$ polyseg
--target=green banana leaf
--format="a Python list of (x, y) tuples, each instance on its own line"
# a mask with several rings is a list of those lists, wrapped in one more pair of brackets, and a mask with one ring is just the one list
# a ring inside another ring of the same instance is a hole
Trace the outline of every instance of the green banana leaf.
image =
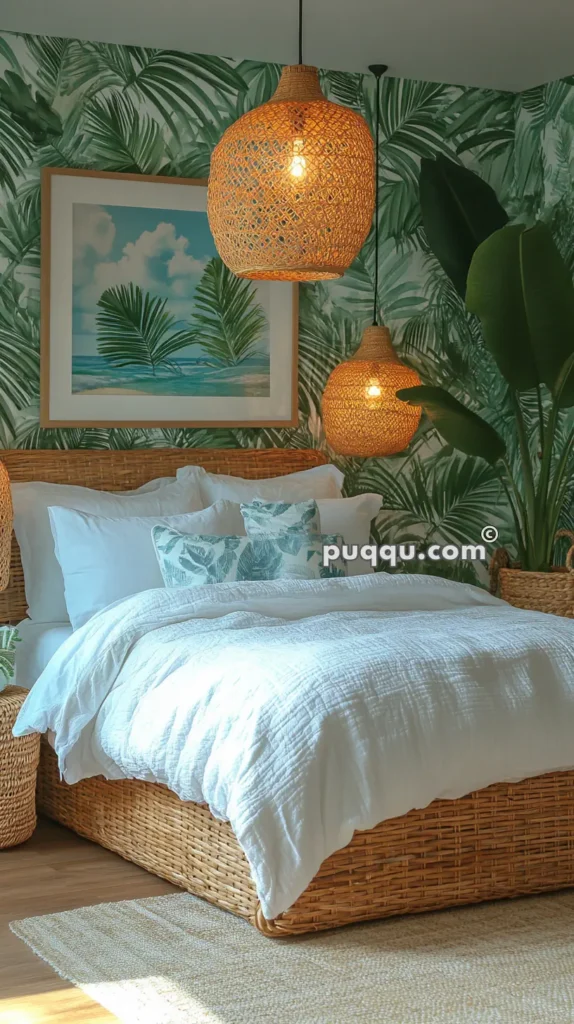
[[(526, 228), (522, 225), (508, 226), (494, 233), (479, 246), (472, 260), (469, 272), (466, 300), (468, 309), (480, 317), (486, 344), (504, 377), (515, 391), (528, 391), (543, 383), (554, 393), (563, 367), (574, 351), (574, 287), (567, 267), (560, 254), (546, 225), (538, 222), (533, 228)], [(562, 389), (560, 399), (561, 408), (574, 405), (574, 373), (570, 373)]]
[(431, 249), (461, 297), (465, 297), (468, 271), (475, 250), (490, 235), (508, 222), (508, 216), (499, 202), (493, 189), (473, 172), (440, 154), (436, 160), (422, 157), (419, 183), (423, 225)]
[(468, 455), (481, 457), (492, 465), (505, 456), (506, 449), (503, 440), (495, 429), (474, 412), (468, 409), (446, 391), (439, 387), (422, 385), (397, 391), (395, 396), (413, 406), (422, 406), (434, 425), (445, 441), (456, 449)]

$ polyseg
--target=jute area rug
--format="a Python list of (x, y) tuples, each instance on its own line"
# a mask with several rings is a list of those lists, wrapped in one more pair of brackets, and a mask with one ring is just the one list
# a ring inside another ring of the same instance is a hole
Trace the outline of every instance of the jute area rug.
[(401, 1024), (562, 1024), (574, 1023), (574, 890), (561, 893), (378, 922), (297, 939), (271, 940), (263, 937), (248, 924), (189, 895), (179, 894), (101, 905), (12, 923), (12, 930), (59, 973), (128, 1024), (346, 1024), (350, 1022)]

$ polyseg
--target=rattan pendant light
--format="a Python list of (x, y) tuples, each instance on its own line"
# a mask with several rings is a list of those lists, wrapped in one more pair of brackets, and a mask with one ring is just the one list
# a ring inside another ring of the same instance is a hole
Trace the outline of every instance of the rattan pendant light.
[(363, 117), (344, 106), (328, 101), (322, 93), (316, 68), (302, 64), (302, 0), (299, 0), (299, 64), (285, 67), (273, 99), (242, 116), (226, 131), (212, 153), (207, 208), (209, 222), (217, 250), (225, 264), (238, 276), (254, 279), (309, 281), (341, 277), (361, 249), (370, 228), (374, 207), (374, 149), (371, 134)]
[(376, 135), (375, 275), (373, 317), (373, 324), (365, 329), (360, 346), (352, 358), (336, 367), (329, 377), (323, 396), (322, 408), (323, 424), (327, 440), (333, 450), (342, 455), (363, 457), (386, 456), (400, 452), (406, 448), (417, 429), (421, 415), (421, 409), (396, 399), (397, 389), (415, 386), (421, 383), (415, 371), (407, 367), (399, 360), (393, 347), (389, 330), (378, 323), (379, 304), (378, 299), (379, 232), (378, 221), (378, 177), (380, 79), (387, 69), (385, 65), (372, 65), (369, 69), (377, 77), (376, 99), (377, 122)]

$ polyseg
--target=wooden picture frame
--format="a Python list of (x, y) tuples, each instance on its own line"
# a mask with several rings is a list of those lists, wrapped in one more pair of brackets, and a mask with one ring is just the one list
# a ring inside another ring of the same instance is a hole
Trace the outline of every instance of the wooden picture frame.
[[(40, 424), (44, 427), (292, 427), (297, 425), (298, 285), (278, 282), (250, 282), (233, 276), (217, 256), (205, 214), (207, 180), (44, 167), (42, 172)], [(223, 314), (215, 302), (233, 290), (240, 300), (232, 307), (243, 311), (236, 336), (222, 327)]]

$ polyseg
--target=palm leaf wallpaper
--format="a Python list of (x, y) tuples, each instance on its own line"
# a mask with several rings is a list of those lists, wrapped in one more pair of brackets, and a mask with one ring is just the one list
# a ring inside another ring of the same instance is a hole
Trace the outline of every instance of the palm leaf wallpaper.
[[(156, 446), (321, 447), (346, 471), (346, 492), (377, 491), (386, 499), (374, 533), (379, 543), (417, 538), (427, 542), (478, 542), (483, 525), (498, 525), (502, 541), (512, 545), (512, 521), (494, 471), (485, 462), (452, 452), (425, 418), (407, 453), (382, 460), (337, 459), (327, 448), (321, 421), (321, 397), (330, 370), (357, 348), (364, 325), (370, 321), (374, 274), (374, 250), (372, 234), (344, 279), (300, 288), (299, 426), (294, 429), (40, 429), (38, 422), (39, 363), (40, 171), (44, 165), (190, 177), (208, 176), (211, 151), (227, 126), (248, 109), (272, 96), (281, 70), (278, 65), (144, 48), (6, 33), (0, 36), (0, 446), (33, 448), (132, 448)], [(381, 238), (379, 265), (381, 314), (404, 361), (415, 367), (426, 384), (443, 386), (484, 416), (511, 442), (509, 402), (500, 377), (481, 340), (480, 330), (427, 247), (417, 195), (420, 157), (444, 154), (467, 165), (488, 180), (511, 216), (525, 220), (539, 215), (548, 222), (574, 273), (574, 159), (574, 77), (517, 95), (392, 78), (383, 79), (380, 110), (376, 112), (374, 80), (370, 76), (323, 71), (320, 80), (328, 97), (360, 110), (373, 129), (378, 112), (381, 122), (379, 223)], [(255, 310), (245, 307), (246, 286), (214, 261), (196, 321), (191, 327), (224, 363), (253, 345), (261, 326)], [(101, 301), (102, 342), (119, 361), (131, 354), (152, 364), (168, 358), (164, 309), (140, 309), (144, 296), (110, 288)], [(485, 579), (473, 564), (456, 564), (441, 570), (471, 583)], [(130, 324), (145, 312), (148, 338), (130, 340)], [(240, 331), (229, 333), (228, 317), (239, 319)], [(561, 429), (566, 444), (570, 428), (566, 419)]]

